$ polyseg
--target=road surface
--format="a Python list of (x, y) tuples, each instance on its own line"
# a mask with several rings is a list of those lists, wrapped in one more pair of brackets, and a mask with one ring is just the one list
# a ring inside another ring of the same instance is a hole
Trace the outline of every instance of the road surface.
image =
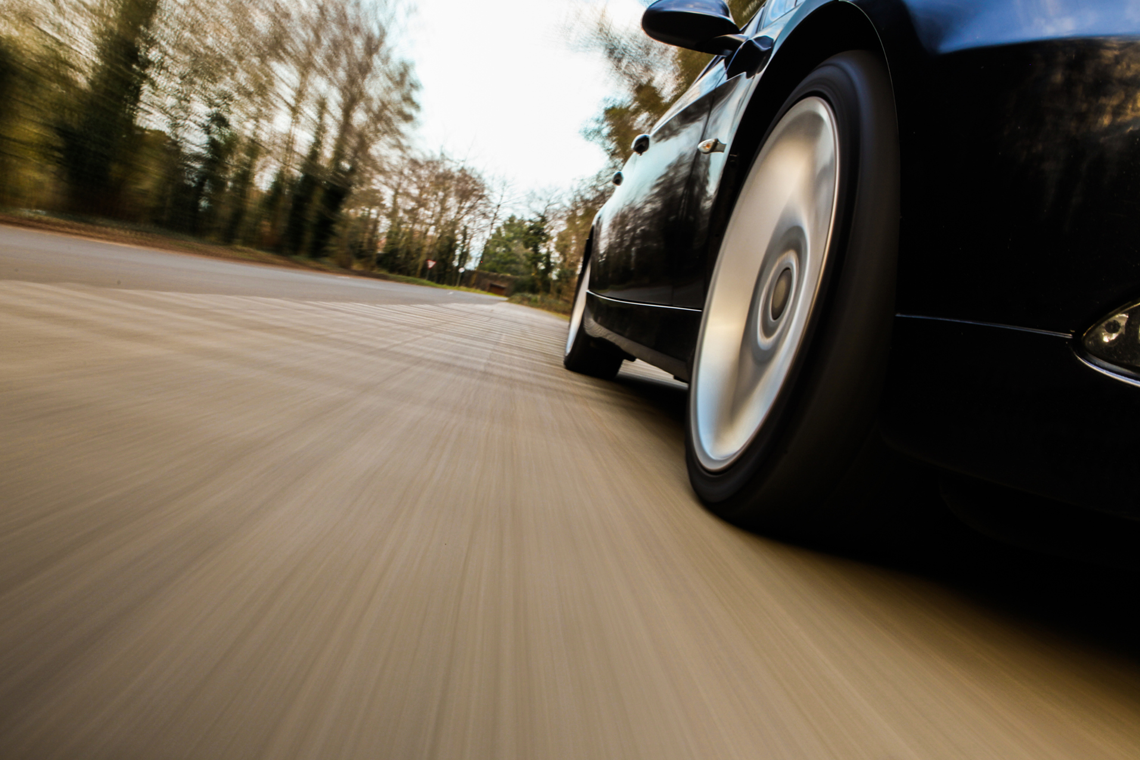
[(154, 252), (0, 227), (0, 758), (717, 758), (1033, 758), (1140, 758), (1140, 662), (1135, 629), (1112, 608), (1135, 608), (1135, 584), (1119, 576), (969, 542), (915, 553), (953, 557), (934, 563), (894, 555), (836, 556), (743, 533), (703, 512), (686, 484), (680, 414), (684, 388), (638, 363), (609, 383), (567, 373), (560, 364), (565, 321), (490, 297)]

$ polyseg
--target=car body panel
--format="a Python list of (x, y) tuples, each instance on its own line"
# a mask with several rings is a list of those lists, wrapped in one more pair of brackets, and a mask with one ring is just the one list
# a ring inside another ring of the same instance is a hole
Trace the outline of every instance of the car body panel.
[(899, 285), (899, 312), (1068, 332), (1082, 331), (1094, 319), (1140, 294), (1140, 240), (1131, 221), (1140, 211), (1140, 143), (1134, 137), (1140, 125), (1140, 3), (1095, 1), (949, 2), (942, 0), (856, 0), (880, 32), (896, 91), (904, 166)]
[[(992, 3), (930, 0), (854, 0), (878, 31), (896, 90), (905, 176), (900, 258), (899, 313), (1073, 332), (1140, 293), (1140, 247), (1130, 223), (1140, 209), (1140, 142), (1133, 138), (1140, 124), (1140, 2), (1119, 4), (1069, 0)], [(762, 75), (723, 83), (702, 98), (712, 110), (700, 139), (686, 133), (694, 162), (685, 173), (685, 202), (667, 182), (620, 211), (633, 194), (619, 191), (601, 215), (609, 257), (622, 272), (646, 267), (665, 280), (653, 297), (623, 298), (702, 309), (709, 262), (707, 226), (729, 153), (700, 156), (694, 147), (703, 139), (732, 137)], [(789, 32), (822, 7), (847, 0), (813, 0), (754, 34), (775, 35), (774, 62)], [(657, 257), (631, 241), (628, 228), (646, 220), (645, 209), (654, 210), (646, 229), (669, 231)], [(590, 289), (619, 298), (613, 279), (599, 279)], [(1073, 30), (1061, 39), (1040, 39), (1059, 29)], [(1131, 19), (1128, 34), (1119, 28)]]
[(700, 325), (701, 311), (647, 305), (614, 299), (588, 292), (584, 326), (589, 336), (607, 340), (633, 356), (668, 371), (681, 380), (688, 381), (690, 377), (689, 353), (696, 340)]
[(690, 236), (686, 203), (690, 176), (697, 153), (693, 146), (700, 141), (708, 111), (708, 101), (698, 91), (696, 97), (658, 123), (651, 132), (649, 146), (643, 155), (633, 154), (622, 169), (623, 181), (607, 204), (612, 213), (605, 214), (595, 228), (595, 264), (591, 291), (627, 301), (666, 305), (671, 302), (673, 285), (672, 263), (677, 246)]
[(1140, 389), (1089, 368), (1075, 355), (1065, 335), (931, 319), (897, 318), (894, 325), (892, 358), (881, 423), (888, 442), (902, 452), (953, 471), (1084, 508), (1133, 519), (1140, 519), (1140, 493), (1135, 484), (1135, 430), (1140, 429)]

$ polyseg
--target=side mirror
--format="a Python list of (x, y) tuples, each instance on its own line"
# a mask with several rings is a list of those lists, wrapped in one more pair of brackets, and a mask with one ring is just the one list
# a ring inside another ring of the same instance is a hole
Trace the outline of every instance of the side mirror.
[(657, 0), (646, 9), (642, 19), (642, 27), (648, 36), (666, 44), (716, 55), (732, 53), (744, 41), (727, 5), (723, 0)]

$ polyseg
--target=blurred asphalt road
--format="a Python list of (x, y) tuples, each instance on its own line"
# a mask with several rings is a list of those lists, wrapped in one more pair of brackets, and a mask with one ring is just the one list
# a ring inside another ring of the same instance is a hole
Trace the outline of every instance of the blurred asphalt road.
[(0, 227), (0, 758), (469, 758), (925, 758), (1140, 758), (1140, 644), (1112, 607), (1135, 608), (1135, 584), (1117, 575), (1001, 550), (972, 539), (908, 555), (833, 556), (739, 532), (703, 511), (689, 490), (683, 464), (682, 387), (638, 363), (612, 384), (570, 374), (560, 366), (565, 321), (489, 297), (153, 252)]

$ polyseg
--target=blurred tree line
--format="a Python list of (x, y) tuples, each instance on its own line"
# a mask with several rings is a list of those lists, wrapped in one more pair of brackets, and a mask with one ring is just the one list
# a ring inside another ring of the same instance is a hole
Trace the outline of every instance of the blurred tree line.
[(0, 85), (4, 106), (0, 119), (0, 205), (151, 225), (220, 242), (246, 244), (294, 255), (351, 257), (375, 241), (374, 180), (387, 169), (386, 155), (414, 118), (418, 85), (410, 65), (393, 54), (390, 36), (402, 17), (382, 0), (342, 0), (337, 3), (264, 0), (3, 0), (0, 28)]
[(247, 245), (291, 256), (330, 257), (342, 266), (383, 267), (402, 274), (423, 275), (426, 261), (441, 261), (434, 274), (445, 277), (468, 262), (476, 236), (486, 237), (492, 189), (479, 173), (441, 156), (417, 156), (403, 146), (418, 109), (418, 84), (412, 66), (396, 54), (393, 43), (406, 19), (399, 6), (388, 0), (83, 0), (0, 0), (0, 206), (157, 227), (223, 244)]
[[(617, 27), (599, 6), (587, 4), (569, 31), (580, 47), (603, 54), (619, 92), (584, 131), (610, 158), (604, 169), (563, 196), (530, 203), (531, 212), (521, 215), (508, 187), (445, 155), (417, 155), (404, 147), (418, 109), (419, 85), (411, 65), (393, 47), (407, 16), (395, 0), (9, 0), (0, 0), (0, 207), (27, 209), (155, 227), (220, 243), (249, 246), (290, 256), (329, 257), (341, 266), (374, 269), (454, 283), (468, 267), (512, 275), (520, 289), (569, 298), (592, 219), (611, 191), (609, 176), (624, 161), (634, 136), (647, 130), (704, 65), (708, 57), (655, 43), (635, 29)], [(749, 17), (760, 2), (737, 0), (731, 4), (738, 20)]]

